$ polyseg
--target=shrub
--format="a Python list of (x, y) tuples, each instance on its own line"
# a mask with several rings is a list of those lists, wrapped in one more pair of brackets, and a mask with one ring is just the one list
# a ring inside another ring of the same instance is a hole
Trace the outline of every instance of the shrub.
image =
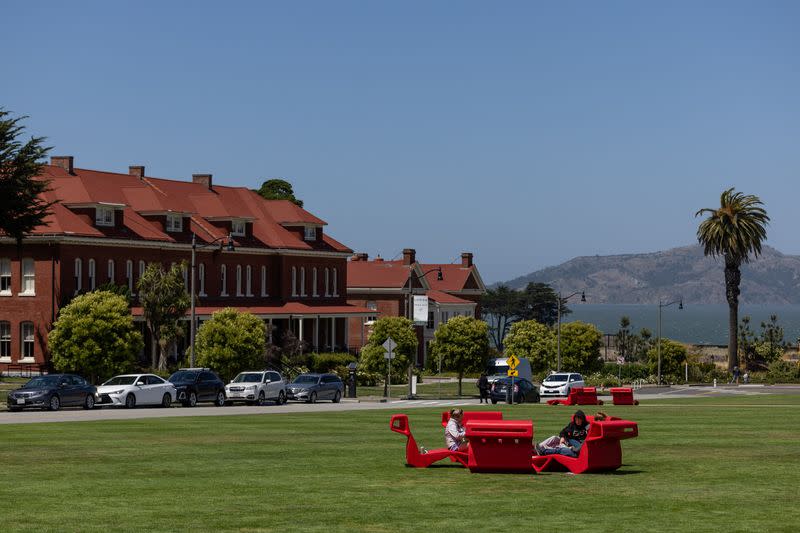
[(789, 383), (798, 381), (800, 377), (800, 364), (787, 361), (780, 360), (771, 363), (765, 377), (766, 381), (771, 384), (778, 383)]
[[(346, 367), (352, 362), (356, 362), (356, 357), (348, 353), (315, 353), (310, 355), (310, 363), (309, 365), (313, 372), (323, 373), (332, 372), (338, 367)], [(347, 375), (346, 373), (344, 376), (340, 375), (344, 380)]]

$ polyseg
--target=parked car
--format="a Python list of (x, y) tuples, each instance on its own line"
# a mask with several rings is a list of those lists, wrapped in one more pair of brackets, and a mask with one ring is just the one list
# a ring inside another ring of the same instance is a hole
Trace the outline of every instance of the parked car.
[[(490, 360), (486, 370), (487, 377), (490, 384), (491, 384), (500, 379), (508, 376), (509, 367), (506, 361), (506, 358), (495, 358)], [(532, 369), (529, 361), (527, 358), (520, 358), (520, 361), (516, 368), (519, 378), (526, 379), (530, 381), (533, 381)]]
[(132, 408), (143, 405), (159, 405), (166, 408), (177, 398), (177, 391), (171, 383), (158, 376), (151, 374), (127, 374), (113, 377), (97, 388), (96, 405), (103, 406), (123, 406), (127, 408)]
[(287, 399), (314, 403), (318, 400), (328, 399), (336, 403), (340, 401), (344, 391), (344, 385), (340, 378), (334, 374), (317, 374), (309, 373), (297, 376), (287, 387)]
[[(529, 402), (536, 403), (540, 403), (540, 393), (538, 387), (529, 380), (515, 377), (513, 380), (513, 403), (525, 403)], [(512, 377), (505, 377), (497, 380), (492, 386), (490, 393), (490, 397), (492, 404), (506, 401), (509, 387), (511, 387)]]
[(178, 400), (186, 407), (193, 407), (199, 402), (211, 402), (220, 407), (225, 405), (225, 386), (222, 380), (208, 368), (184, 368), (177, 371), (170, 376), (169, 381), (177, 388)]
[(271, 400), (280, 405), (286, 403), (286, 384), (280, 373), (273, 371), (251, 371), (239, 373), (225, 388), (226, 403), (242, 402), (260, 405), (265, 401)]
[(575, 373), (553, 373), (544, 379), (541, 386), (541, 396), (568, 396), (569, 392), (572, 387), (584, 387), (585, 383), (581, 374)]
[(73, 374), (49, 374), (35, 377), (31, 379), (20, 388), (10, 392), (7, 397), (7, 406), (10, 411), (20, 411), (25, 408), (39, 408), (57, 411), (63, 406), (81, 406), (87, 409), (92, 409), (95, 405), (95, 398), (96, 388), (81, 377)]

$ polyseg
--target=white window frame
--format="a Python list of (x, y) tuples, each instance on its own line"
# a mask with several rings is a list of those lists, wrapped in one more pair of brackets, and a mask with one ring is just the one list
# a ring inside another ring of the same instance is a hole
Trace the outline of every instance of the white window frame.
[[(12, 277), (11, 262), (10, 258), (0, 258), (0, 296), (12, 296)], [(5, 289), (1, 289), (3, 285), (7, 285)]]
[(317, 270), (318, 270), (315, 266), (312, 271), (312, 296), (315, 297), (319, 297), (318, 286), (318, 278), (317, 274), (318, 274)]
[(301, 297), (305, 297), (307, 296), (306, 292), (305, 273), (305, 268), (301, 266), (300, 271), (300, 295)]
[(313, 226), (304, 226), (304, 241), (316, 241), (317, 237), (317, 228)]
[(227, 268), (225, 264), (222, 263), (220, 273), (221, 277), (220, 279), (221, 281), (220, 296), (224, 297), (228, 297), (227, 288)]
[(297, 291), (297, 271), (295, 266), (291, 267), (291, 295), (294, 297), (298, 296)]
[(262, 265), (261, 270), (261, 297), (268, 297), (267, 282), (267, 267)]
[(325, 297), (329, 297), (330, 295), (330, 286), (329, 282), (330, 274), (329, 269), (330, 268), (326, 267), (324, 273), (324, 284), (325, 288), (324, 293)]
[(339, 296), (338, 291), (338, 272), (337, 268), (334, 267), (332, 272), (333, 274), (332, 284), (333, 286), (332, 296), (334, 297), (338, 297)]
[(205, 289), (205, 267), (204, 263), (200, 263), (198, 268), (199, 294), (201, 296), (206, 296)]
[(115, 281), (115, 263), (113, 259), (109, 259), (107, 262), (107, 273), (109, 282), (114, 283)]
[(242, 287), (242, 266), (237, 264), (236, 269), (236, 296), (239, 297), (243, 296)]
[(89, 290), (91, 291), (95, 289), (96, 285), (96, 263), (94, 259), (90, 258), (88, 262), (88, 268)]
[(133, 261), (129, 259), (126, 262), (126, 278), (129, 291), (132, 296), (134, 295), (133, 288)]
[(35, 296), (35, 262), (33, 258), (27, 257), (21, 259), (20, 263), (21, 269), (21, 289), (20, 296)]
[(166, 232), (183, 232), (183, 217), (181, 214), (169, 213), (166, 216)]
[(251, 297), (253, 296), (252, 289), (252, 269), (251, 265), (246, 265), (246, 269), (245, 292), (246, 296)]
[(9, 321), (0, 321), (0, 361), (5, 362), (11, 362), (11, 325)]
[(75, 294), (78, 294), (82, 289), (82, 259), (77, 257), (74, 261), (74, 270), (75, 290)]
[[(34, 342), (35, 336), (35, 330), (33, 322), (27, 321), (21, 323), (20, 328), (21, 332), (20, 343), (20, 357), (19, 361), (24, 362), (33, 361), (35, 357), (35, 346)], [(28, 347), (30, 347), (30, 355), (26, 356), (25, 354)]]
[(95, 221), (96, 226), (114, 227), (114, 208), (106, 206), (96, 206)]
[(233, 219), (231, 223), (231, 235), (236, 236), (246, 236), (246, 220), (242, 219)]

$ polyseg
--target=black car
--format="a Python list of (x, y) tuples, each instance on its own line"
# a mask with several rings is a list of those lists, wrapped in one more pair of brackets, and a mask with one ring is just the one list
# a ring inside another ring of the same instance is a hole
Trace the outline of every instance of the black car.
[(38, 408), (56, 411), (63, 406), (81, 406), (88, 410), (94, 408), (96, 388), (80, 376), (69, 374), (50, 374), (38, 376), (33, 378), (20, 388), (10, 392), (7, 398), (7, 403), (9, 411), (20, 411), (25, 408)]
[(207, 368), (185, 368), (177, 371), (170, 376), (169, 380), (177, 390), (177, 399), (186, 407), (193, 407), (199, 402), (211, 402), (220, 407), (225, 405), (225, 389), (223, 381), (213, 372)]
[(325, 399), (330, 400), (337, 404), (340, 401), (344, 391), (344, 385), (340, 378), (334, 374), (319, 374), (310, 373), (297, 376), (291, 383), (286, 386), (286, 396), (288, 400), (305, 401), (311, 403), (316, 403), (316, 401)]
[[(527, 402), (540, 403), (540, 398), (539, 388), (528, 380), (523, 378), (513, 378), (513, 403), (523, 403)], [(492, 403), (505, 402), (507, 398), (508, 389), (511, 385), (512, 377), (506, 377), (497, 380), (492, 386), (490, 396)]]

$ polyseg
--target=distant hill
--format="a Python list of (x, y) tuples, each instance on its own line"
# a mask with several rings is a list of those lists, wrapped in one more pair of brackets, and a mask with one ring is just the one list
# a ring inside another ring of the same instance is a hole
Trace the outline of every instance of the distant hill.
[[(588, 303), (637, 304), (655, 304), (661, 298), (683, 298), (685, 302), (693, 304), (726, 304), (723, 260), (705, 257), (699, 244), (655, 253), (578, 257), (556, 266), (546, 268), (505, 282), (509, 286), (517, 289), (525, 287), (528, 282), (543, 282), (565, 292), (586, 289)], [(800, 256), (785, 255), (770, 247), (764, 247), (762, 256), (743, 266), (740, 303), (755, 304), (800, 304)]]

